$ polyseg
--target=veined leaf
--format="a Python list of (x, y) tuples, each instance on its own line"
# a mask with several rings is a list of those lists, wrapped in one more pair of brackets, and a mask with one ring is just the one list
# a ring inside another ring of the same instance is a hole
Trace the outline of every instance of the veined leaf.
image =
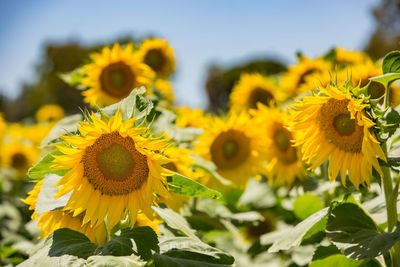
[(187, 177), (177, 173), (172, 176), (168, 177), (169, 190), (173, 192), (184, 196), (195, 197), (202, 197), (206, 198), (217, 199), (221, 197), (221, 195), (219, 192), (209, 188)]
[(355, 259), (361, 259), (374, 258), (388, 251), (396, 242), (400, 240), (400, 230), (399, 226), (393, 233), (380, 233), (376, 224), (370, 216), (359, 206), (353, 203), (342, 203), (333, 209), (329, 217), (327, 227), (327, 235), (338, 248), (348, 257)]
[(389, 73), (400, 73), (400, 51), (393, 51), (389, 53), (384, 57), (382, 65), (382, 69), (384, 74)]
[(38, 163), (33, 167), (28, 170), (28, 176), (33, 179), (42, 179), (45, 175), (50, 174), (55, 174), (61, 176), (65, 175), (69, 170), (65, 170), (53, 169), (50, 167), (54, 164), (53, 162), (54, 158), (53, 155), (64, 155), (59, 150), (55, 150), (47, 155)]

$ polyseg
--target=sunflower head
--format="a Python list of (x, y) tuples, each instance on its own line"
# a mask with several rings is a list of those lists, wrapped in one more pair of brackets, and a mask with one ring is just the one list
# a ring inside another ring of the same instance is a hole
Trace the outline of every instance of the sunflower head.
[(350, 51), (339, 47), (334, 49), (335, 53), (334, 62), (333, 61), (334, 66), (339, 66), (337, 67), (342, 68), (350, 65), (361, 64), (369, 60), (369, 59), (368, 55), (362, 52), (354, 51)]
[(41, 107), (36, 113), (36, 120), (39, 122), (47, 122), (49, 123), (56, 122), (63, 118), (65, 115), (63, 108), (58, 105), (50, 104)]
[(262, 141), (261, 132), (246, 113), (236, 114), (232, 113), (226, 118), (219, 118), (215, 117), (209, 120), (209, 122), (205, 127), (203, 134), (199, 138), (194, 150), (199, 155), (207, 160), (212, 161), (216, 166), (219, 174), (235, 183), (238, 187), (244, 187), (250, 177), (254, 176), (261, 168), (265, 147)]
[(2, 156), (3, 165), (10, 168), (14, 169), (20, 176), (24, 175), (29, 168), (35, 163), (39, 155), (39, 151), (34, 145), (27, 143), (16, 142), (2, 146), (3, 151)]
[(138, 210), (142, 210), (148, 217), (152, 218), (151, 206), (154, 200), (154, 194), (169, 198), (169, 193), (165, 187), (166, 177), (170, 172), (162, 167), (170, 161), (167, 157), (157, 151), (163, 151), (168, 144), (166, 140), (152, 138), (146, 127), (134, 127), (135, 118), (123, 122), (119, 108), (117, 113), (106, 122), (99, 119), (93, 114), (88, 122), (79, 122), (78, 129), (82, 136), (62, 136), (67, 145), (57, 146), (64, 155), (55, 157), (53, 168), (70, 170), (58, 181), (57, 185), (62, 185), (55, 197), (59, 197), (71, 191), (72, 194), (64, 210), (73, 212), (74, 217), (84, 211), (83, 224), (90, 222), (91, 226), (101, 224), (106, 216), (110, 229), (128, 214), (129, 214), (132, 227), (135, 223)]
[(274, 81), (257, 73), (252, 74), (242, 74), (239, 79), (237, 83), (233, 88), (230, 96), (231, 108), (233, 111), (238, 112), (245, 110), (253, 109), (257, 109), (257, 104), (260, 103), (267, 106), (273, 105), (274, 103), (278, 103), (283, 100), (284, 96), (280, 89)]
[(369, 181), (373, 166), (381, 174), (381, 170), (377, 158), (385, 160), (385, 156), (372, 130), (374, 123), (369, 117), (365, 110), (369, 105), (363, 103), (364, 99), (356, 99), (351, 93), (349, 88), (338, 88), (333, 86), (321, 89), (321, 94), (305, 97), (300, 100), (298, 104), (293, 105), (293, 128), (296, 132), (296, 145), (301, 147), (303, 159), (308, 163), (313, 165), (309, 169), (314, 169), (325, 161), (329, 159), (328, 173), (330, 180), (334, 181), (340, 172), (343, 184), (346, 184), (346, 174), (357, 189), (361, 183), (369, 185)]
[[(325, 73), (329, 73), (331, 68), (331, 64), (322, 58), (312, 59), (306, 58), (308, 57), (303, 57), (297, 65), (290, 66), (287, 73), (284, 74), (282, 78), (282, 86), (289, 96), (296, 96), (307, 92), (311, 90), (315, 89), (315, 84), (323, 83), (321, 84), (327, 83), (326, 79), (327, 77), (326, 75), (315, 78), (312, 76), (319, 75)], [(321, 77), (324, 78), (321, 81)]]
[(260, 130), (262, 128), (265, 145), (268, 149), (266, 152), (266, 156), (267, 166), (263, 172), (273, 185), (284, 184), (289, 187), (292, 185), (296, 178), (301, 179), (305, 177), (305, 170), (302, 163), (300, 150), (294, 146), (293, 141), (295, 138), (295, 134), (290, 128), (290, 115), (286, 112), (282, 112), (277, 109), (273, 109), (262, 106), (258, 110), (251, 111), (254, 119)]
[(187, 107), (177, 107), (176, 109), (175, 107), (176, 116), (176, 120), (175, 122), (177, 126), (181, 128), (190, 127), (199, 128), (203, 128), (206, 123), (208, 117), (204, 114), (203, 110), (197, 108), (195, 109), (191, 109)]
[(153, 39), (146, 39), (142, 44), (137, 52), (139, 59), (153, 70), (158, 78), (167, 78), (174, 72), (175, 66), (175, 58), (173, 54), (173, 49), (169, 46), (168, 41), (155, 38)]
[(83, 92), (85, 102), (89, 103), (93, 106), (97, 104), (104, 105), (109, 105), (117, 102), (129, 95), (132, 90), (141, 86), (150, 84), (154, 74), (152, 70), (146, 65), (141, 62), (137, 55), (133, 53), (133, 45), (129, 44), (123, 49), (117, 42), (111, 49), (108, 47), (103, 48), (102, 53), (95, 53), (90, 55), (93, 62), (84, 66), (82, 72), (85, 77), (81, 81), (83, 85), (90, 88)]

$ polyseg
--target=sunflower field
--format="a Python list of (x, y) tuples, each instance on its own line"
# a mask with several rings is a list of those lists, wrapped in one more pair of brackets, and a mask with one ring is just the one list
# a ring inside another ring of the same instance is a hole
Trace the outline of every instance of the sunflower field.
[(395, 50), (376, 62), (363, 52), (350, 51), (337, 47), (316, 58), (298, 54), (297, 63), (274, 75), (257, 72), (243, 72), (235, 82), (229, 96), (229, 110), (216, 112), (174, 105), (173, 85), (171, 79), (176, 67), (174, 50), (165, 39), (149, 38), (140, 43), (114, 44), (91, 53), (85, 64), (69, 73), (58, 73), (61, 79), (80, 92), (87, 107), (81, 107), (81, 112), (69, 115), (58, 105), (50, 104), (42, 106), (34, 116), (17, 123), (11, 123), (2, 118), (0, 122), (1, 169), (0, 190), (0, 261), (3, 266), (164, 266), (168, 267), (269, 266), (351, 267), (400, 266), (399, 188), (400, 184), (400, 83), (400, 52)]

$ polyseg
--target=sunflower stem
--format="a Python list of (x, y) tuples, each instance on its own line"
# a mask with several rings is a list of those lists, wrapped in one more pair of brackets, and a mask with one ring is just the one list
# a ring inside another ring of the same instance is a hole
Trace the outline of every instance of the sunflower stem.
[[(389, 167), (387, 166), (382, 166), (383, 178), (382, 177), (386, 204), (387, 214), (388, 232), (392, 232), (397, 223), (398, 216), (397, 213), (397, 192), (394, 192), (393, 188), (393, 184)], [(390, 253), (392, 262), (392, 266), (400, 266), (400, 243), (398, 242), (390, 249)], [(387, 154), (387, 148), (386, 143), (383, 143), (382, 148), (386, 156)]]

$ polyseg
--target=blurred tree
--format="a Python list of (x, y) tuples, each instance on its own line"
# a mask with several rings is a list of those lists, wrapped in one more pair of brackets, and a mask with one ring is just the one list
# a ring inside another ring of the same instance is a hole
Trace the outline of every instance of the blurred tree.
[(400, 0), (382, 0), (380, 4), (373, 9), (373, 14), (377, 23), (376, 28), (374, 32), (370, 38), (366, 46), (365, 50), (372, 58), (377, 59), (381, 58), (387, 53), (393, 50), (398, 50), (400, 47)]
[[(0, 97), (0, 107), (5, 114), (8, 121), (18, 121), (27, 117), (33, 116), (40, 106), (51, 103), (59, 105), (63, 107), (67, 114), (75, 113), (79, 112), (79, 107), (85, 107), (80, 91), (75, 88), (70, 86), (59, 78), (59, 74), (71, 71), (89, 61), (88, 55), (92, 52), (101, 49), (102, 45), (83, 46), (76, 41), (70, 41), (65, 43), (52, 42), (45, 45), (43, 56), (35, 67), (35, 75), (33, 81), (23, 84), (20, 95), (14, 100), (10, 101), (3, 97)], [(130, 37), (126, 37), (116, 40), (122, 44), (135, 41)]]
[(209, 109), (214, 112), (227, 111), (229, 107), (229, 95), (234, 85), (242, 73), (250, 73), (257, 72), (266, 75), (276, 74), (286, 70), (286, 68), (283, 64), (276, 60), (270, 59), (266, 59), (264, 60), (259, 60), (246, 63), (226, 69), (214, 65), (209, 68), (206, 83), (206, 89), (209, 100)]

